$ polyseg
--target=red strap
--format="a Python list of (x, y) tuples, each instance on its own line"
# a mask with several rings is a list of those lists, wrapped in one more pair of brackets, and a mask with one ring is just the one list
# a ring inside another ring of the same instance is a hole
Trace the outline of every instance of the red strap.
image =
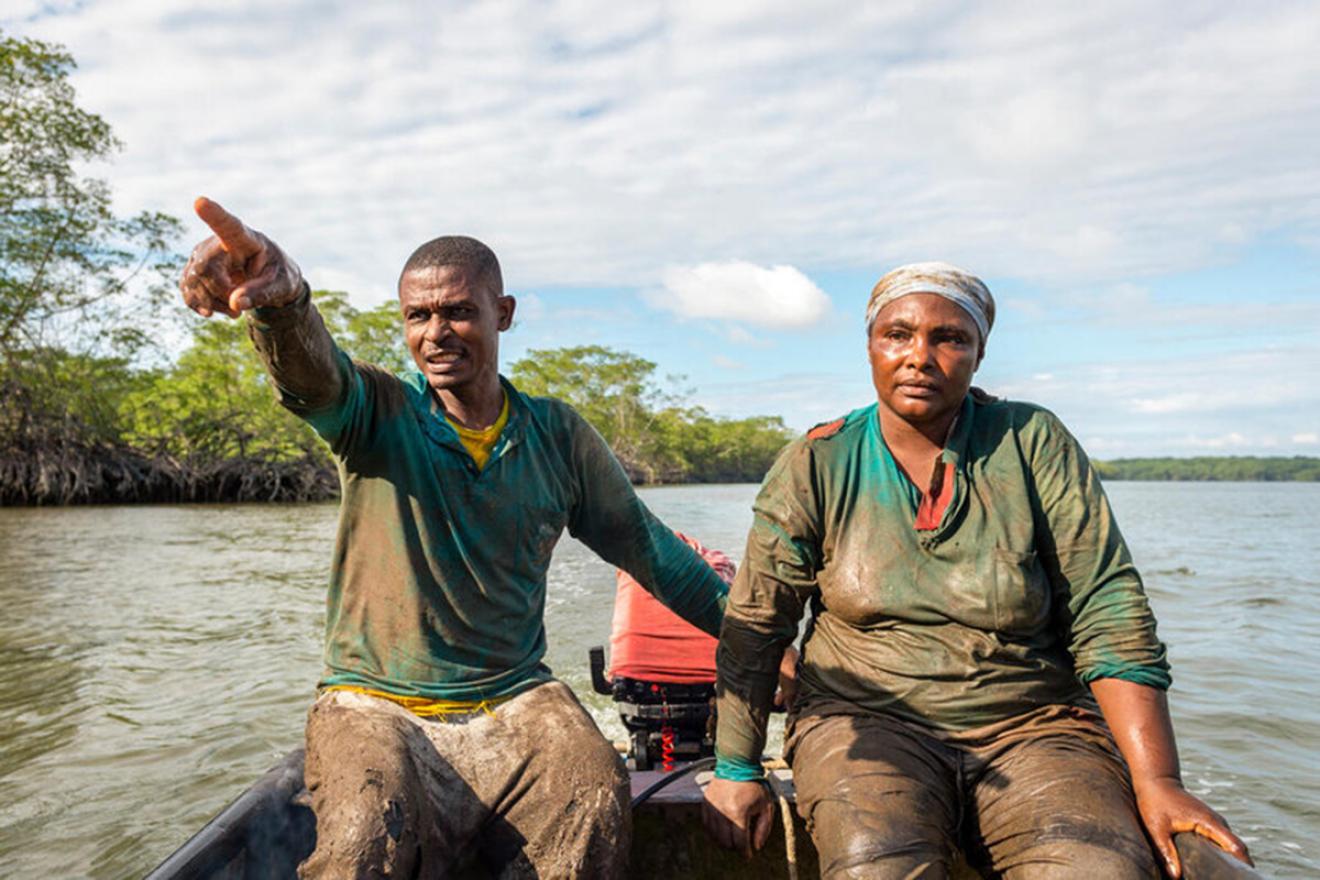
[(936, 471), (932, 476), (931, 485), (923, 496), (918, 508), (915, 524), (917, 530), (928, 531), (937, 529), (952, 498), (954, 469), (951, 465), (941, 460), (936, 464)]

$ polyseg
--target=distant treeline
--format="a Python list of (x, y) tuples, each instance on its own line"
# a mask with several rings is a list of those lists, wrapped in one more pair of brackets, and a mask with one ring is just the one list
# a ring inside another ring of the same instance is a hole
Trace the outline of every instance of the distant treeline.
[(680, 377), (655, 377), (656, 364), (632, 354), (600, 346), (582, 346), (532, 351), (512, 364), (508, 376), (524, 392), (558, 398), (572, 404), (604, 437), (635, 483), (728, 482), (759, 482), (793, 434), (779, 417), (763, 416), (735, 419), (713, 416), (700, 407), (687, 404)]
[[(75, 354), (56, 348), (16, 351), (0, 367), (0, 505), (218, 501), (279, 501), (324, 500), (338, 496), (338, 481), (328, 451), (307, 425), (279, 407), (246, 333), (245, 322), (219, 318), (192, 321), (192, 345), (170, 365), (150, 369), (134, 366), (127, 358)], [(669, 389), (678, 379), (658, 380), (653, 363), (631, 354), (597, 346), (532, 351), (509, 366), (508, 375), (522, 391), (567, 399), (601, 432), (636, 483), (758, 481), (791, 435), (779, 417), (715, 418)], [(410, 363), (401, 343), (400, 319), (392, 303), (365, 312), (352, 308), (343, 293), (319, 291), (313, 297), (337, 341), (350, 355), (398, 371)]]
[(1299, 456), (1287, 457), (1206, 456), (1187, 458), (1135, 458), (1096, 462), (1096, 466), (1103, 479), (1141, 481), (1216, 481), (1311, 482), (1320, 481), (1320, 458)]
[[(323, 500), (337, 496), (338, 481), (324, 446), (305, 425), (277, 405), (241, 322), (220, 318), (192, 323), (192, 345), (172, 363), (153, 367), (141, 366), (129, 355), (78, 354), (56, 346), (11, 347), (0, 362), (0, 505), (163, 502)], [(384, 309), (360, 312), (351, 308), (342, 294), (323, 294), (319, 300), (327, 323), (350, 349), (399, 366), (397, 316)]]

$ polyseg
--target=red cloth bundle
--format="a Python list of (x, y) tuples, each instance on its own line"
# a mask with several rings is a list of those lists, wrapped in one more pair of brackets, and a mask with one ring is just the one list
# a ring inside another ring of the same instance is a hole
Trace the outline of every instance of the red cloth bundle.
[[(714, 683), (715, 677), (715, 655), (717, 639), (683, 620), (656, 599), (631, 577), (621, 570), (617, 572), (617, 589), (611, 637), (610, 677), (624, 677), (638, 680), (680, 684)], [(727, 584), (734, 578), (736, 566), (725, 554), (705, 547), (694, 539), (678, 532), (681, 539), (696, 550)]]

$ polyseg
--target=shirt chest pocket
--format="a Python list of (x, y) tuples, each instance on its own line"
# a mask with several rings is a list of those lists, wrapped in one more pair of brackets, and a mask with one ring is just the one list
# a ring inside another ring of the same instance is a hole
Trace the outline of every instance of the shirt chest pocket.
[(993, 549), (990, 587), (995, 629), (1006, 634), (1029, 635), (1038, 632), (1047, 624), (1050, 614), (1050, 596), (1048, 579), (1036, 552), (1023, 552), (997, 547)]

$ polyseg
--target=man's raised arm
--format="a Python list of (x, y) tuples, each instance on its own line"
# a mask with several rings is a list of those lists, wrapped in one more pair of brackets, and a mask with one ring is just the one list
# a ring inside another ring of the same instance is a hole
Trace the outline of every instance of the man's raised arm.
[(297, 265), (268, 237), (250, 228), (216, 202), (201, 196), (194, 204), (195, 212), (215, 233), (194, 248), (179, 284), (185, 304), (205, 318), (218, 312), (235, 318), (244, 312), (249, 312), (249, 333), (278, 390), (282, 404), (301, 415), (323, 409), (340, 401), (344, 385), (335, 346), (310, 300), (310, 291)]

